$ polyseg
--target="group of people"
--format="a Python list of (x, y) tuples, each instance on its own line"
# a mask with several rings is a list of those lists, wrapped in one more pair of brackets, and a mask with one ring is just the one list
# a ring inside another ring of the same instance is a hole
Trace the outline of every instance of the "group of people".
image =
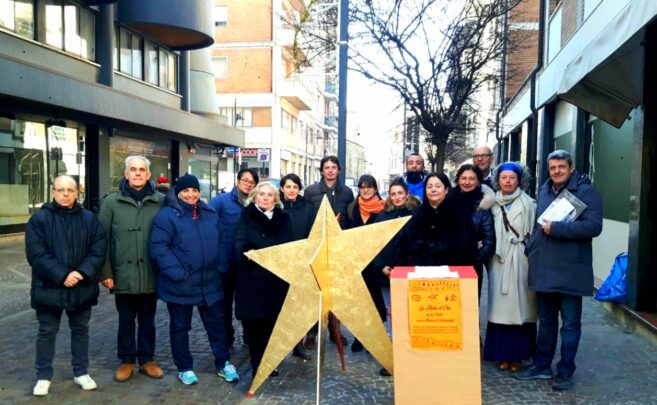
[[(99, 282), (113, 293), (118, 316), (116, 382), (129, 380), (137, 370), (154, 379), (165, 375), (154, 359), (156, 332), (154, 322), (158, 298), (167, 304), (172, 357), (182, 384), (198, 383), (188, 342), (193, 310), (196, 306), (208, 336), (218, 376), (232, 383), (240, 378), (230, 358), (235, 340), (232, 311), (243, 326), (243, 340), (248, 346), (253, 376), (258, 368), (287, 292), (288, 284), (243, 255), (248, 251), (306, 238), (325, 195), (344, 230), (409, 215), (411, 219), (363, 272), (363, 279), (390, 335), (390, 276), (392, 268), (399, 265), (473, 265), (481, 281), (485, 267), (488, 273), (488, 324), (484, 348), (484, 360), (499, 361), (499, 369), (511, 369), (519, 379), (553, 378), (551, 365), (557, 343), (558, 317), (561, 313), (561, 357), (553, 385), (555, 389), (570, 389), (581, 325), (581, 297), (592, 293), (591, 240), (602, 231), (601, 200), (586, 176), (574, 171), (572, 159), (566, 151), (554, 151), (548, 158), (550, 178), (538, 193), (538, 206), (522, 187), (530, 179), (522, 165), (509, 161), (492, 170), (492, 152), (485, 146), (473, 151), (473, 163), (460, 167), (453, 184), (444, 173), (426, 173), (421, 155), (410, 155), (405, 175), (390, 182), (387, 199), (382, 200), (375, 177), (366, 174), (358, 180), (358, 196), (338, 181), (341, 168), (337, 156), (325, 156), (320, 163), (321, 180), (305, 188), (297, 174), (283, 176), (279, 187), (260, 181), (256, 170), (240, 169), (233, 191), (216, 196), (207, 204), (200, 199), (200, 183), (194, 175), (182, 175), (164, 196), (151, 179), (149, 159), (139, 155), (126, 158), (124, 176), (117, 191), (105, 197), (98, 218), (77, 202), (78, 185), (70, 176), (59, 176), (53, 181), (53, 200), (32, 216), (25, 231), (26, 254), (33, 271), (31, 302), (39, 322), (36, 350), (37, 381), (32, 393), (37, 396), (47, 395), (52, 377), (55, 339), (63, 311), (68, 313), (74, 381), (86, 391), (97, 387), (88, 373), (88, 326), (92, 307), (98, 303)], [(575, 222), (536, 223), (536, 219), (564, 188), (588, 205)], [(294, 355), (308, 360), (318, 331), (313, 327), (294, 349)], [(337, 319), (330, 316), (331, 339), (347, 343)], [(364, 350), (357, 338), (350, 347), (354, 352)], [(521, 370), (523, 361), (532, 358), (534, 364)]]

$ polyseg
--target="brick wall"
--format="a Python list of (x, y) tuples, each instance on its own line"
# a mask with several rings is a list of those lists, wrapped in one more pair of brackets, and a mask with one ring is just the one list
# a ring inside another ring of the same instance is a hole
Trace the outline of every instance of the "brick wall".
[(522, 22), (538, 22), (539, 12), (540, 0), (523, 0), (510, 12), (509, 19), (509, 23)]
[(507, 100), (513, 97), (520, 88), (536, 64), (538, 48), (538, 22), (539, 16), (540, 0), (524, 0), (512, 10), (509, 16), (509, 51), (507, 57), (507, 70), (506, 93)]
[(227, 57), (227, 77), (224, 79), (216, 79), (215, 82), (217, 92), (222, 93), (232, 93), (236, 92), (245, 93), (268, 93), (272, 91), (272, 48), (242, 48), (240, 49), (212, 49), (212, 56), (223, 56)]
[(224, 27), (217, 27), (215, 30), (215, 40), (217, 43), (238, 42), (253, 42), (268, 41), (272, 40), (272, 0), (215, 0), (215, 5), (226, 5), (228, 9), (227, 25)]
[(562, 13), (561, 36), (561, 47), (563, 48), (568, 42), (572, 37), (578, 28), (577, 22), (578, 10), (578, 6), (579, 0), (562, 0)]

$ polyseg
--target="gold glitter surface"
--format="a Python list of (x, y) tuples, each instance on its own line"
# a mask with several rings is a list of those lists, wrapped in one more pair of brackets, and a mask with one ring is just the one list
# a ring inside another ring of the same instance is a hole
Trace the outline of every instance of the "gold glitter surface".
[(361, 275), (365, 268), (410, 218), (405, 217), (342, 231), (325, 196), (308, 238), (259, 250), (245, 252), (246, 256), (290, 284), (289, 290), (256, 375), (249, 390), (252, 395), (276, 368), (317, 321), (321, 303), (322, 328), (326, 326), (328, 311), (332, 312), (388, 371), (393, 372), (392, 345)]

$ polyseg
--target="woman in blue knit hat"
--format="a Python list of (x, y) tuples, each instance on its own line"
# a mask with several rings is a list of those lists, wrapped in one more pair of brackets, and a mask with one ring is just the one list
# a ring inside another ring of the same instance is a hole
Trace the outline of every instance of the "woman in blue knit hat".
[(488, 295), (488, 323), (483, 358), (488, 361), (498, 361), (498, 369), (503, 370), (519, 371), (522, 367), (522, 361), (531, 359), (535, 353), (536, 331), (536, 300), (534, 292), (528, 290), (528, 260), (524, 253), (525, 244), (532, 232), (535, 220), (535, 201), (522, 190), (529, 180), (528, 170), (516, 162), (509, 162), (499, 165), (494, 174), (494, 185), (497, 190), (495, 198), (497, 203), (491, 209), (494, 219), (496, 238), (495, 251), (487, 267), (489, 280)]
[(193, 370), (193, 360), (189, 347), (188, 333), (191, 329), (192, 311), (196, 305), (209, 339), (211, 348), (215, 357), (215, 368), (218, 375), (229, 382), (238, 381), (239, 377), (234, 366), (230, 362), (227, 336), (223, 316), (223, 293), (221, 269), (219, 263), (219, 237), (218, 216), (216, 212), (200, 200), (200, 184), (195, 176), (186, 174), (178, 179), (174, 187), (167, 195), (164, 206), (158, 213), (153, 221), (150, 243), (150, 257), (158, 266), (157, 290), (159, 298), (166, 302), (170, 318), (170, 340), (173, 359), (178, 371), (178, 376), (182, 383), (188, 385), (197, 383), (198, 379)]

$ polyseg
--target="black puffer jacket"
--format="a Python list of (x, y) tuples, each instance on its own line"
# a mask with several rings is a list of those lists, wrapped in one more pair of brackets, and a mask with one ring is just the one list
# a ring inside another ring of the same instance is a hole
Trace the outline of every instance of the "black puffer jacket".
[(275, 206), (272, 220), (268, 219), (252, 202), (243, 211), (235, 230), (235, 237), (234, 248), (236, 257), (240, 258), (236, 284), (235, 301), (236, 318), (241, 320), (246, 319), (253, 320), (264, 319), (275, 320), (279, 313), (288, 290), (288, 284), (278, 277), (253, 261), (249, 260), (243, 253), (253, 249), (255, 250), (277, 245), (291, 241), (292, 229), (289, 215), (279, 208)]
[(339, 215), (341, 225), (343, 229), (345, 226), (347, 206), (355, 199), (351, 189), (337, 183), (330, 189), (322, 178), (320, 181), (309, 186), (305, 190), (304, 197), (308, 203), (312, 205), (315, 213), (317, 212), (321, 204), (324, 195), (326, 195), (331, 206), (336, 215)]
[(474, 265), (476, 261), (477, 243), (477, 234), (473, 224), (470, 211), (450, 192), (442, 203), (435, 209), (428, 203), (422, 204), (415, 212), (412, 218), (405, 228), (402, 240), (402, 247), (407, 264), (415, 266), (464, 265)]
[(281, 196), (284, 207), (284, 211), (291, 217), (292, 239), (294, 241), (306, 238), (309, 234), (315, 217), (313, 207), (307, 203), (303, 196), (298, 196), (295, 201), (286, 200)]
[[(34, 309), (57, 309), (72, 310), (88, 308), (96, 304), (99, 293), (97, 277), (105, 261), (107, 248), (105, 234), (101, 223), (94, 214), (86, 210), (77, 203), (70, 210), (53, 203), (44, 204), (41, 210), (30, 218), (25, 231), (26, 257), (32, 268), (31, 297), (31, 304)], [(63, 283), (70, 272), (75, 270), (85, 277), (73, 287), (66, 287)]]

